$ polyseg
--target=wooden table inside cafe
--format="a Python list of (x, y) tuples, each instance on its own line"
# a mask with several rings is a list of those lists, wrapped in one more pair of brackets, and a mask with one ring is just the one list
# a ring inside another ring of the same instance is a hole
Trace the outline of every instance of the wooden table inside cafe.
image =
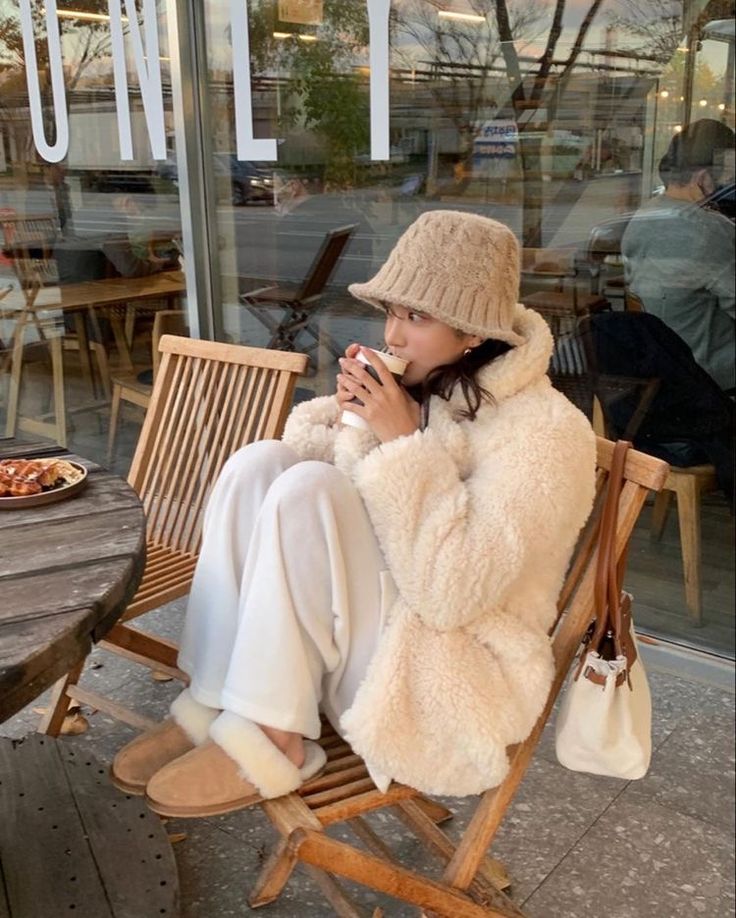
[[(19, 409), (21, 377), (26, 328), (30, 327), (37, 313), (43, 315), (45, 311), (69, 313), (78, 317), (75, 325), (83, 367), (91, 381), (87, 335), (82, 315), (86, 309), (94, 313), (107, 307), (139, 305), (152, 300), (165, 299), (170, 309), (172, 304), (185, 290), (184, 274), (180, 271), (169, 271), (138, 278), (117, 278), (88, 281), (57, 286), (38, 288), (29, 302), (24, 291), (15, 289), (3, 297), (0, 307), (6, 318), (16, 315), (16, 326), (12, 333), (9, 350), (12, 354), (8, 406), (5, 429), (8, 436), (13, 436), (19, 430), (37, 436), (46, 436), (63, 445), (67, 443), (63, 372), (60, 339), (52, 336), (52, 343), (59, 343), (59, 350), (51, 353), (54, 388), (54, 411), (50, 420), (20, 416)], [(115, 340), (121, 368), (129, 373), (134, 368), (122, 319), (112, 311), (108, 316)], [(76, 410), (87, 410), (87, 406), (81, 406)]]
[[(123, 479), (88, 461), (69, 455), (89, 468), (88, 483), (80, 493), (63, 501), (33, 508), (0, 510), (0, 722), (8, 719), (86, 657), (94, 642), (104, 636), (122, 613), (140, 581), (145, 563), (145, 518), (138, 496)], [(38, 450), (0, 439), (0, 459), (40, 454)]]

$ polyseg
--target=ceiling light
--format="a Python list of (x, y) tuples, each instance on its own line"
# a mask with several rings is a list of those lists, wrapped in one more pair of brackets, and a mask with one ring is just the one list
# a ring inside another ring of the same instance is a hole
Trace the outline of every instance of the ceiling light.
[(300, 41), (309, 42), (314, 42), (318, 40), (316, 35), (306, 34), (301, 33), (296, 36)]
[(726, 108), (726, 107), (725, 103), (720, 103), (718, 104), (718, 108), (720, 111), (724, 111)]
[(679, 124), (674, 126), (674, 130), (676, 133), (680, 133), (683, 129), (681, 124), (680, 126)]
[(668, 98), (669, 96), (669, 92), (666, 90), (662, 90), (660, 93), (660, 97), (663, 98)]
[(437, 12), (439, 18), (476, 23), (478, 24), (486, 22), (486, 17), (474, 14), (464, 13), (446, 10), (441, 10)]
[(699, 102), (699, 106), (702, 107), (707, 107), (708, 103), (706, 99), (701, 99)]
[(293, 33), (275, 31), (272, 36), (277, 39), (287, 39), (293, 37)]

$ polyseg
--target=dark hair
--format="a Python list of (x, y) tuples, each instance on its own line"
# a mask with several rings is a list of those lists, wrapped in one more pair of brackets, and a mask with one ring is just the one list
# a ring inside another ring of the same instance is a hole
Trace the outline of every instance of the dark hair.
[(659, 173), (665, 185), (687, 185), (695, 172), (704, 169), (716, 169), (720, 166), (719, 155), (724, 151), (734, 148), (735, 133), (726, 125), (713, 119), (701, 119), (694, 122), (673, 137), (667, 150), (659, 163)]
[(493, 402), (493, 396), (479, 384), (476, 375), (481, 368), (513, 348), (508, 342), (493, 339), (488, 339), (464, 355), (455, 363), (435, 368), (422, 383), (407, 388), (411, 396), (421, 404), (426, 403), (432, 395), (437, 395), (447, 401), (455, 388), (459, 383), (468, 408), (460, 413), (468, 420), (474, 420), (483, 400)]

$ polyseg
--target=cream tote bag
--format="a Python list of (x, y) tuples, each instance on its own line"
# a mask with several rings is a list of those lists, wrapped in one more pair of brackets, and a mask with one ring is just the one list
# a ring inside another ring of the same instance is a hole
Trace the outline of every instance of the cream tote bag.
[(560, 763), (571, 770), (631, 780), (643, 777), (648, 769), (651, 757), (651, 698), (646, 673), (639, 654), (631, 614), (631, 595), (621, 591), (625, 555), (617, 566), (615, 560), (615, 536), (618, 504), (628, 443), (620, 440), (615, 449), (601, 521), (595, 591), (596, 620), (580, 655), (580, 662), (563, 697), (556, 724), (556, 754)]

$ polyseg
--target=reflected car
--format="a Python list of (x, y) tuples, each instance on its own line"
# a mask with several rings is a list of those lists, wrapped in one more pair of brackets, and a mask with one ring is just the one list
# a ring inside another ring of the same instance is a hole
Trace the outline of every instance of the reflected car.
[[(213, 164), (218, 197), (228, 197), (234, 206), (253, 204), (274, 204), (273, 170), (264, 164), (238, 160), (235, 153), (214, 153)], [(178, 172), (176, 162), (170, 159), (157, 164), (157, 174), (178, 187)]]
[[(637, 212), (633, 211), (619, 215), (594, 226), (590, 234), (587, 248), (589, 256), (596, 260), (611, 255), (621, 255), (621, 241), (628, 224)], [(719, 188), (701, 201), (693, 204), (694, 207), (699, 207), (717, 211), (732, 222), (736, 221), (736, 183), (731, 182)], [(664, 186), (658, 186), (653, 193), (653, 197), (662, 194), (664, 190)]]
[(153, 173), (140, 171), (110, 170), (104, 171), (96, 170), (81, 172), (82, 187), (90, 192), (110, 194), (137, 194), (154, 196), (156, 192), (154, 182), (156, 177)]
[(238, 160), (236, 154), (230, 153), (216, 153), (213, 157), (217, 181), (229, 182), (231, 203), (236, 206), (259, 203), (268, 204), (274, 204), (274, 190), (273, 171), (266, 166), (252, 162)]

